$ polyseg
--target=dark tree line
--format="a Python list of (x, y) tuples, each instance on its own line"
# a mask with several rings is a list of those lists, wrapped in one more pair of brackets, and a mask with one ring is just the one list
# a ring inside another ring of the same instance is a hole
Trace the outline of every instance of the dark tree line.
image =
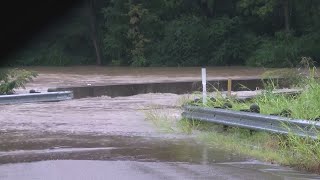
[(68, 17), (53, 25), (25, 49), (12, 58), (17, 65), (65, 65), (86, 64), (140, 66), (160, 66), (243, 65), (274, 67), (288, 67), (297, 65), (303, 57), (311, 57), (315, 62), (320, 62), (320, 1), (316, 0), (186, 0), (88, 0), (70, 12)]

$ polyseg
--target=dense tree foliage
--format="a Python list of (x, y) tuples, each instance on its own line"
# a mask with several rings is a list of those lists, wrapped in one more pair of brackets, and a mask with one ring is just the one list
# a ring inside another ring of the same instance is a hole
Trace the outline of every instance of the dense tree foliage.
[(214, 65), (244, 65), (274, 67), (296, 66), (303, 57), (311, 57), (315, 62), (320, 62), (320, 1), (315, 0), (186, 0), (88, 0), (73, 11), (68, 18), (60, 23), (53, 24), (49, 31), (42, 34), (24, 51), (19, 53), (13, 58), (18, 65), (61, 65), (84, 64), (127, 65), (136, 66), (191, 66)]

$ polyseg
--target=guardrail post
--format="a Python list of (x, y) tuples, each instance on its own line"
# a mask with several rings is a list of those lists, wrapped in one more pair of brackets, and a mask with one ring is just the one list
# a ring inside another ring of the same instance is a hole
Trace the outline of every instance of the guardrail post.
[(202, 80), (203, 94), (202, 92), (203, 96), (203, 104), (205, 105), (207, 102), (206, 86), (206, 68), (202, 68)]
[(227, 94), (230, 98), (231, 94), (232, 86), (232, 81), (230, 77), (228, 80), (228, 89), (227, 87), (228, 92)]

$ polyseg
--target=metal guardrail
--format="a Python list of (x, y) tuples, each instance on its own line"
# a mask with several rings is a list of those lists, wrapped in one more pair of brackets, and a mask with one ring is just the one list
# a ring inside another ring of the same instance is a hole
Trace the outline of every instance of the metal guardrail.
[(51, 92), (41, 93), (27, 94), (7, 95), (1, 95), (0, 98), (0, 105), (3, 104), (13, 104), (26, 103), (45, 102), (51, 102), (67, 100), (73, 99), (73, 92), (71, 91), (62, 91), (60, 92)]
[(273, 133), (284, 134), (289, 134), (290, 132), (301, 137), (309, 137), (313, 139), (317, 139), (317, 135), (320, 130), (320, 122), (304, 120), (286, 118), (277, 116), (265, 115), (260, 114), (256, 113), (236, 111), (229, 110), (194, 106), (184, 106), (184, 111), (181, 116), (188, 119), (191, 119), (209, 122), (220, 124), (228, 126), (238, 127), (245, 128), (253, 130), (261, 131), (265, 131)]

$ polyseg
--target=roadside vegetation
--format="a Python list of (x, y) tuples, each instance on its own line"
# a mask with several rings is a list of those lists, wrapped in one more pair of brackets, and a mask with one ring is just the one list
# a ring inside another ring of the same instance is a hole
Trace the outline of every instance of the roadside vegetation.
[[(263, 91), (254, 98), (244, 102), (237, 101), (235, 96), (228, 97), (224, 96), (221, 92), (217, 91), (214, 93), (216, 94), (214, 98), (208, 98), (205, 106), (212, 107), (222, 107), (228, 105), (228, 109), (237, 110), (249, 110), (252, 104), (257, 104), (260, 108), (260, 114), (277, 115), (290, 118), (312, 120), (320, 121), (320, 81), (317, 79), (316, 68), (309, 57), (305, 63), (306, 58), (302, 58), (301, 63), (303, 67), (303, 72), (301, 68), (293, 69), (268, 71), (263, 76), (268, 79), (264, 83)], [(279, 83), (274, 80), (275, 77), (285, 78), (286, 82), (290, 84), (291, 88), (302, 90), (294, 94), (277, 94), (273, 92), (279, 88)], [(203, 106), (202, 100), (200, 97), (197, 101), (191, 101), (186, 103), (198, 106)]]
[(0, 95), (7, 95), (12, 94), (15, 92), (14, 89), (21, 88), (25, 88), (25, 84), (31, 81), (32, 81), (33, 78), (37, 77), (37, 73), (32, 71), (28, 71), (23, 69), (13, 68), (15, 69), (0, 69)]
[[(210, 123), (201, 122), (196, 120), (180, 119), (172, 120), (166, 115), (169, 113), (163, 113), (159, 112), (149, 112), (148, 116), (157, 126), (161, 124), (162, 129), (170, 128), (170, 132), (194, 134), (206, 143), (213, 146), (245, 156), (253, 157), (260, 160), (292, 167), (302, 170), (306, 170), (312, 172), (320, 173), (320, 131), (318, 139), (314, 140), (310, 138), (303, 138), (299, 137), (294, 134), (284, 135), (271, 134), (264, 132), (255, 132), (245, 129), (231, 127), (225, 128), (221, 125), (217, 125)], [(232, 104), (232, 110), (248, 109), (252, 103), (259, 104), (262, 114), (276, 114), (291, 118), (306, 119), (312, 121), (318, 121), (320, 114), (320, 83), (317, 79), (315, 73), (315, 68), (311, 67), (308, 74), (295, 73), (295, 77), (291, 76), (291, 78), (296, 79), (292, 86), (302, 88), (302, 93), (295, 95), (288, 95), (274, 94), (273, 90), (277, 88), (277, 83), (270, 81), (266, 83), (266, 87), (263, 93), (255, 98), (247, 102), (240, 102), (231, 97), (227, 99), (218, 92), (213, 100), (208, 98), (207, 106), (211, 107), (218, 106), (222, 107), (226, 102)], [(290, 113), (284, 114), (278, 112), (289, 109)], [(192, 104), (202, 106), (201, 100)], [(190, 103), (190, 100), (185, 100), (184, 104)], [(291, 69), (292, 72), (298, 69)]]

